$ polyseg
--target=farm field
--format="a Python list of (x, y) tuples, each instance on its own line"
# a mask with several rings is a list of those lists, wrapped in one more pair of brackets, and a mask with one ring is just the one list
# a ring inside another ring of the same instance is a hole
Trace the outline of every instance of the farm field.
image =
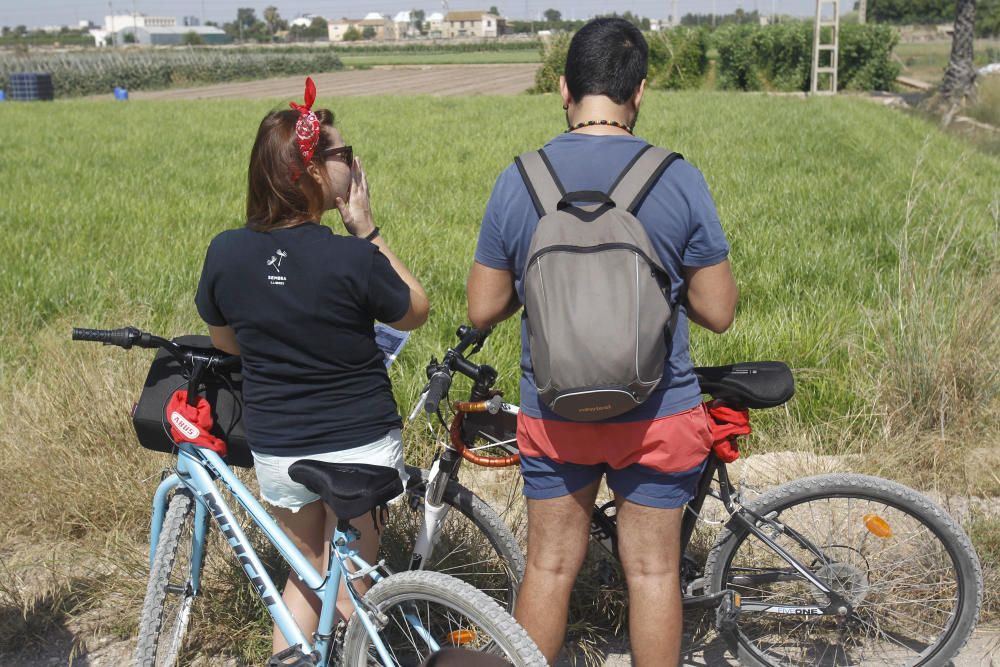
[[(785, 408), (755, 415), (755, 435), (746, 443), (748, 456), (785, 451), (834, 456), (845, 466), (890, 477), (937, 495), (959, 516), (978, 546), (987, 576), (987, 615), (996, 621), (1000, 606), (1000, 517), (994, 508), (1000, 493), (1000, 235), (1000, 159), (974, 151), (926, 122), (857, 99), (648, 92), (637, 134), (682, 153), (706, 175), (730, 240), (741, 299), (734, 328), (722, 337), (695, 331), (691, 352), (698, 365), (781, 358), (796, 371), (797, 395)], [(0, 240), (0, 447), (5, 463), (0, 469), (0, 657), (31, 654), (46, 637), (78, 642), (81, 655), (134, 631), (144, 586), (144, 551), (150, 498), (166, 458), (138, 448), (128, 418), (152, 354), (69, 342), (70, 326), (115, 327), (129, 324), (167, 336), (204, 331), (191, 302), (207, 243), (216, 232), (242, 224), (247, 157), (259, 120), (267, 111), (301, 95), (301, 78), (290, 78), (288, 89), (272, 87), (244, 99), (68, 101), (50, 105), (0, 104)], [(424, 365), (433, 353), (440, 357), (465, 317), (464, 280), (474, 249), (480, 216), (496, 176), (518, 152), (537, 147), (564, 128), (559, 99), (553, 96), (351, 96), (318, 78), (319, 105), (333, 108), (345, 137), (368, 168), (375, 216), (389, 243), (425, 283), (433, 312), (391, 371), (400, 410), (407, 411), (422, 388)], [(260, 662), (267, 625), (235, 585), (242, 576), (230, 559), (220, 558), (210, 573), (219, 586), (193, 621), (201, 650)], [(501, 325), (479, 357), (500, 370), (500, 386), (516, 399), (518, 343), (516, 322)], [(426, 442), (418, 428), (405, 433), (410, 462), (426, 464)]]
[[(429, 94), (450, 96), (483, 94), (510, 95), (523, 93), (532, 86), (536, 64), (506, 64), (502, 65), (464, 65), (380, 66), (372, 68), (323, 73), (312, 75), (319, 91), (326, 91), (333, 97), (368, 95), (414, 95)], [(283, 77), (283, 78), (134, 93), (130, 96), (135, 100), (173, 100), (286, 97), (292, 99), (301, 96), (304, 76)]]
[(538, 47), (533, 49), (452, 53), (427, 53), (411, 52), (355, 55), (350, 53), (340, 52), (338, 54), (341, 60), (346, 66), (353, 67), (388, 65), (404, 66), (421, 65), (503, 64), (518, 63), (541, 63), (541, 55)]
[[(947, 66), (951, 47), (951, 40), (939, 40), (935, 41), (899, 43), (894, 50), (894, 54), (903, 66), (903, 75), (915, 78), (928, 83), (936, 84), (940, 82)], [(1000, 39), (976, 39), (974, 45), (974, 62), (980, 67), (992, 62), (1000, 62)]]

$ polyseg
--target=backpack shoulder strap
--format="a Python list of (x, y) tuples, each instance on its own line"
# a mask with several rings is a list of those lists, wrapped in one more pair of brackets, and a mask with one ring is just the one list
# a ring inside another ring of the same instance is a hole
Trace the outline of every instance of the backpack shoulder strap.
[(625, 168), (611, 189), (610, 197), (620, 209), (624, 209), (634, 215), (646, 196), (662, 175), (665, 170), (675, 161), (684, 157), (678, 153), (661, 148), (648, 145), (642, 148), (639, 152)]
[(543, 150), (539, 150), (526, 152), (515, 158), (515, 163), (525, 183), (536, 210), (540, 218), (557, 210), (557, 205), (565, 193), (564, 189)]

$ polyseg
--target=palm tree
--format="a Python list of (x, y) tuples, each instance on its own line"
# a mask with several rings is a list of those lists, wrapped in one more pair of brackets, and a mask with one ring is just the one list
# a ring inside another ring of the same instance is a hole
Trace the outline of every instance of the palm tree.
[(974, 100), (976, 71), (973, 61), (973, 54), (976, 0), (957, 0), (957, 8), (950, 59), (942, 84), (938, 92), (941, 98), (940, 102), (945, 111), (943, 122), (948, 125), (960, 107), (967, 98)]

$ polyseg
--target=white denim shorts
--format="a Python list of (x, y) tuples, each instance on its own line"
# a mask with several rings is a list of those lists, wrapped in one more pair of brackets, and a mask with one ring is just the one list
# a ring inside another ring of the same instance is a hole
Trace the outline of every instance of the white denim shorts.
[(304, 456), (279, 456), (253, 452), (256, 474), (259, 484), (262, 499), (272, 505), (296, 512), (306, 505), (321, 498), (289, 477), (288, 468), (294, 462), (307, 459), (336, 463), (362, 463), (396, 468), (405, 487), (408, 478), (403, 461), (401, 433), (399, 429), (393, 429), (380, 439), (368, 444), (344, 450)]

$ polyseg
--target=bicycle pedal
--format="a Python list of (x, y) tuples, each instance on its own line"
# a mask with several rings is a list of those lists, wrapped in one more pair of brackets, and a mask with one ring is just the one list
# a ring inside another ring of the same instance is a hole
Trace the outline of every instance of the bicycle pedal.
[(292, 646), (272, 656), (267, 663), (267, 667), (316, 667), (317, 663), (316, 658), (309, 654), (304, 653), (298, 646)]
[(738, 595), (732, 591), (728, 591), (729, 594), (725, 596), (716, 608), (716, 628), (719, 633), (727, 637), (734, 637), (737, 630), (737, 622), (740, 612), (740, 601)]

